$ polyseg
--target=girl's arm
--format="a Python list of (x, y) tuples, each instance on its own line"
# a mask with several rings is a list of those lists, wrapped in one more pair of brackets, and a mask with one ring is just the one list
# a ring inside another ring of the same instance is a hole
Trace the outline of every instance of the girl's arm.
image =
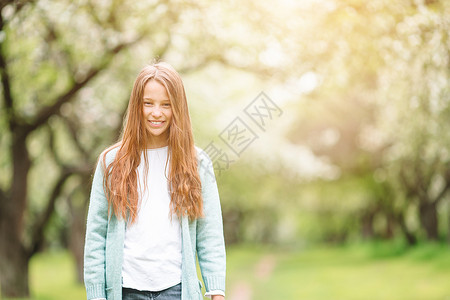
[[(205, 287), (207, 293), (211, 291), (225, 291), (226, 258), (221, 208), (217, 184), (214, 173), (213, 165), (210, 159), (203, 150), (200, 154), (203, 158), (199, 167), (199, 172), (202, 183), (202, 192), (204, 217), (197, 220), (197, 255)], [(221, 299), (219, 295), (211, 295), (216, 299)]]
[(87, 221), (84, 256), (84, 278), (87, 295), (87, 299), (97, 299), (106, 298), (105, 285), (105, 258), (106, 238), (108, 218), (108, 204), (103, 187), (103, 172), (101, 164), (101, 159), (99, 159), (94, 175), (91, 191), (89, 208)]

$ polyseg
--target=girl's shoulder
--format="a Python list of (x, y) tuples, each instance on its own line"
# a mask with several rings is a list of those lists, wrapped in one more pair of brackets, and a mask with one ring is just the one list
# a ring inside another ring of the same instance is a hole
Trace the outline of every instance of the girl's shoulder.
[(201, 180), (204, 182), (204, 180), (207, 176), (211, 177), (213, 182), (217, 181), (216, 180), (215, 177), (213, 164), (211, 159), (207, 152), (202, 149), (202, 148), (195, 146), (197, 152), (198, 168)]
[(197, 154), (197, 159), (199, 163), (199, 164), (204, 165), (212, 164), (212, 162), (208, 154), (201, 148), (197, 146), (194, 146), (196, 150)]
[(113, 162), (120, 147), (120, 144), (117, 143), (107, 148), (101, 153), (99, 157), (99, 161), (103, 163), (104, 161), (106, 166)]

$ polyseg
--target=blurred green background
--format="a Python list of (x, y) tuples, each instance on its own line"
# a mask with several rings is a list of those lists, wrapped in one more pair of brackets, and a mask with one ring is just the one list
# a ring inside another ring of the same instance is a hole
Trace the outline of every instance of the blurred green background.
[[(196, 145), (207, 150), (214, 162), (222, 205), (227, 252), (227, 299), (450, 299), (450, 37), (450, 0), (329, 0), (231, 1), (25, 0), (0, 1), (0, 278), (2, 299), (83, 299), (82, 269), (85, 223), (92, 173), (99, 153), (118, 139), (132, 84), (142, 66), (156, 58), (169, 62), (182, 74), (186, 89)], [(225, 137), (238, 119), (253, 139), (235, 153)]]

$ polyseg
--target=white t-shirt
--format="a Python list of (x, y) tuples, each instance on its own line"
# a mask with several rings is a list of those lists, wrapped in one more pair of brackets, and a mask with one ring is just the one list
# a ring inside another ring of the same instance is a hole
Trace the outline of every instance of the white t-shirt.
[[(136, 222), (126, 227), (124, 246), (124, 258), (122, 270), (123, 282), (123, 287), (131, 288), (144, 291), (159, 291), (175, 285), (181, 282), (181, 267), (182, 259), (181, 228), (179, 220), (174, 214), (170, 220), (170, 197), (167, 178), (164, 174), (166, 160), (168, 152), (168, 146), (147, 150), (148, 164), (148, 173), (146, 178), (145, 173), (143, 153), (141, 159), (141, 163), (138, 168), (138, 185), (140, 205)], [(170, 160), (167, 165), (166, 174), (168, 178)], [(143, 183), (147, 179), (147, 189)]]

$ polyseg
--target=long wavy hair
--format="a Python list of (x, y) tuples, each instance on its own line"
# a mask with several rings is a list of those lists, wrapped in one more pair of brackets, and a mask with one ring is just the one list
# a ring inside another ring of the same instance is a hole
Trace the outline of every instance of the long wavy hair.
[[(168, 94), (172, 110), (172, 119), (169, 125), (168, 154), (166, 164), (166, 169), (170, 158), (168, 184), (171, 201), (170, 206), (171, 212), (179, 217), (188, 216), (191, 220), (203, 216), (203, 201), (201, 191), (201, 182), (198, 174), (196, 149), (195, 149), (185, 90), (180, 76), (173, 67), (163, 61), (144, 67), (136, 78), (130, 97), (123, 130), (119, 142), (105, 150), (103, 154), (102, 164), (105, 171), (104, 182), (104, 187), (109, 206), (109, 212), (132, 223), (136, 222), (139, 205), (138, 178), (137, 168), (141, 162), (141, 152), (145, 161), (146, 169), (148, 173), (148, 163), (146, 149), (149, 141), (153, 138), (151, 134), (146, 128), (147, 121), (144, 117), (143, 107), (143, 101), (144, 88), (149, 80), (155, 80), (164, 86)], [(118, 149), (114, 160), (106, 167), (106, 154), (117, 147)]]

